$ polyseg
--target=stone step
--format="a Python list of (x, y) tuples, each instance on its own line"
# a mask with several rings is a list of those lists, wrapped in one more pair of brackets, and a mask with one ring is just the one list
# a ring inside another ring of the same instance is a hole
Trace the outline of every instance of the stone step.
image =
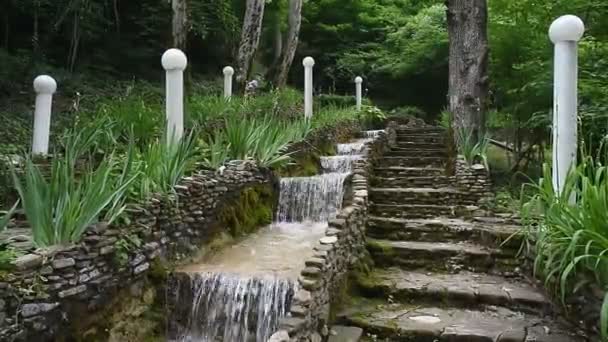
[(410, 270), (443, 270), (452, 272), (464, 269), (477, 272), (502, 273), (511, 273), (519, 264), (518, 260), (514, 259), (512, 254), (501, 250), (467, 242), (429, 242), (384, 240), (367, 238), (367, 247), (377, 266), (398, 266)]
[(356, 342), (360, 341), (363, 333), (362, 329), (358, 327), (348, 326), (335, 325), (331, 327), (329, 332), (330, 334), (327, 342)]
[(417, 176), (413, 177), (376, 177), (371, 179), (371, 183), (373, 186), (384, 187), (406, 187), (404, 188), (415, 187), (442, 188), (449, 186), (450, 182), (448, 177), (444, 176)]
[(439, 150), (446, 149), (446, 147), (445, 143), (440, 142), (430, 143), (425, 143), (405, 141), (397, 141), (395, 146), (392, 148), (399, 149), (414, 149), (435, 150)]
[(449, 273), (406, 271), (396, 268), (377, 270), (368, 275), (357, 277), (357, 288), (362, 295), (370, 297), (392, 298), (392, 300), (404, 303), (423, 303), (427, 304), (438, 303), (454, 307), (477, 308), (484, 305), (497, 305), (529, 313), (546, 314), (552, 313), (552, 304), (545, 294), (529, 284), (525, 279), (521, 278), (508, 279), (503, 277), (465, 271), (454, 274)]
[(374, 175), (381, 177), (397, 177), (401, 178), (412, 177), (418, 177), (423, 176), (428, 177), (443, 176), (445, 172), (445, 169), (437, 167), (436, 168), (428, 167), (414, 167), (392, 166), (379, 166), (374, 169)]
[(396, 141), (400, 143), (407, 143), (436, 145), (438, 146), (442, 145), (445, 146), (446, 142), (444, 135), (426, 135), (428, 134), (420, 135), (403, 135), (397, 134)]
[(393, 166), (414, 167), (427, 166), (442, 167), (446, 162), (446, 158), (434, 156), (435, 157), (402, 157), (388, 156), (384, 156), (377, 162), (381, 165), (386, 166)]
[(395, 204), (376, 204), (372, 202), (370, 205), (370, 211), (371, 215), (382, 217), (407, 218), (432, 218), (440, 216), (447, 217), (457, 217), (465, 215), (468, 215), (468, 211), (463, 207), (440, 205), (403, 204), (399, 205)]
[(447, 187), (445, 188), (370, 188), (370, 200), (376, 204), (424, 204), (445, 205), (468, 204), (474, 203), (466, 203), (466, 194), (456, 189)]
[(415, 134), (436, 133), (446, 134), (447, 131), (443, 128), (441, 127), (430, 126), (426, 127), (419, 127), (415, 128), (401, 127), (396, 128), (396, 132), (401, 133)]
[(486, 246), (500, 246), (504, 249), (508, 249), (514, 252), (518, 251), (524, 238), (520, 233), (520, 227), (512, 224), (467, 221), (460, 219), (441, 218), (421, 219), (410, 219), (369, 216), (366, 235), (371, 237), (392, 240), (424, 241), (429, 242), (433, 241), (448, 242), (473, 241)]
[(584, 340), (572, 335), (576, 330), (566, 326), (559, 326), (547, 318), (543, 318), (534, 314), (528, 314), (501, 307), (490, 306), (475, 310), (468, 309), (432, 306), (422, 306), (394, 303), (385, 303), (374, 301), (364, 301), (338, 313), (337, 320), (342, 323), (361, 327), (366, 333), (376, 335), (377, 341), (447, 342), (579, 342)]
[(383, 155), (387, 156), (408, 157), (441, 157), (445, 158), (447, 155), (447, 151), (439, 149), (426, 149), (404, 148), (398, 148), (400, 149), (395, 149), (388, 151)]

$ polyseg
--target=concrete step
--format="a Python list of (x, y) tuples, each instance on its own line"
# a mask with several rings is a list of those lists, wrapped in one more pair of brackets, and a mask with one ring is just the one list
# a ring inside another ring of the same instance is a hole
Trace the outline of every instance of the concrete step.
[(518, 260), (514, 259), (512, 254), (501, 250), (467, 242), (430, 242), (385, 240), (368, 238), (367, 247), (377, 265), (385, 267), (396, 266), (410, 270), (430, 270), (434, 271), (441, 270), (452, 272), (462, 270), (468, 270), (476, 272), (501, 273), (511, 274), (519, 264)]
[(403, 157), (387, 156), (383, 156), (378, 162), (379, 165), (386, 166), (392, 166), (415, 167), (427, 166), (436, 167), (442, 167), (446, 162), (446, 158), (434, 156), (435, 157)]
[(525, 342), (529, 341), (542, 342), (580, 342), (584, 340), (572, 334), (576, 330), (571, 327), (558, 325), (550, 319), (501, 307), (490, 306), (475, 310), (440, 306), (403, 304), (374, 301), (362, 301), (338, 313), (337, 320), (342, 323), (360, 327), (368, 334), (373, 334), (378, 341), (445, 342)]
[(464, 215), (468, 215), (468, 211), (463, 207), (440, 205), (401, 204), (400, 205), (394, 204), (376, 204), (372, 202), (370, 206), (370, 214), (376, 216), (382, 217), (403, 218), (433, 218), (441, 216), (442, 217), (459, 217)]
[(399, 187), (408, 188), (415, 187), (438, 188), (448, 187), (450, 183), (448, 177), (444, 176), (416, 176), (414, 177), (376, 177), (371, 179), (371, 185), (379, 187)]
[(348, 326), (335, 325), (331, 327), (329, 332), (330, 334), (327, 342), (356, 342), (360, 341), (364, 330), (358, 327)]
[(466, 221), (461, 219), (447, 218), (413, 219), (369, 216), (366, 234), (371, 237), (383, 239), (394, 240), (454, 242), (470, 241), (479, 243), (485, 246), (501, 246), (501, 248), (511, 250), (515, 253), (521, 246), (524, 237), (520, 234), (520, 227), (512, 224), (484, 222)]
[(499, 276), (463, 271), (456, 273), (405, 271), (398, 268), (378, 269), (367, 275), (357, 277), (357, 288), (362, 295), (369, 297), (389, 298), (403, 303), (412, 302), (429, 304), (438, 303), (454, 307), (473, 308), (479, 308), (484, 305), (497, 305), (516, 310), (544, 315), (552, 313), (552, 303), (545, 294), (531, 285), (524, 278), (515, 278), (509, 279)]
[(415, 167), (393, 166), (379, 166), (374, 169), (374, 176), (381, 177), (393, 177), (400, 178), (415, 177), (419, 177), (423, 176), (428, 177), (443, 176), (445, 172), (445, 168), (435, 167)]
[(448, 187), (444, 188), (428, 188), (423, 187), (419, 188), (370, 188), (370, 200), (376, 204), (426, 204), (443, 205), (472, 204), (474, 203), (466, 203), (466, 194), (456, 189)]

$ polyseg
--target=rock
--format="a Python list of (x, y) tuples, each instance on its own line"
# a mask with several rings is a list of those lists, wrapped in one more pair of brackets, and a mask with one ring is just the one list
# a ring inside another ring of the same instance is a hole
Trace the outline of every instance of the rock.
[(35, 254), (27, 254), (17, 258), (13, 263), (18, 270), (22, 270), (31, 269), (36, 267), (42, 265), (43, 260), (42, 256)]
[(48, 312), (53, 310), (59, 306), (59, 303), (34, 303), (30, 304), (26, 304), (22, 305), (21, 310), (21, 315), (25, 318), (34, 316), (39, 314)]
[(58, 295), (60, 298), (64, 298), (76, 295), (85, 291), (86, 291), (87, 287), (87, 286), (83, 284), (63, 291), (60, 291)]
[(76, 264), (75, 260), (72, 258), (63, 258), (59, 259), (54, 259), (52, 262), (52, 267), (55, 269), (61, 269), (73, 266)]
[(358, 342), (361, 338), (363, 333), (362, 329), (358, 327), (342, 326), (332, 326), (329, 337), (328, 342)]
[(281, 330), (273, 334), (267, 342), (289, 342), (290, 340), (290, 338), (288, 332), (285, 330)]
[(329, 245), (334, 244), (338, 241), (338, 237), (336, 236), (325, 236), (320, 239), (319, 242), (324, 245)]

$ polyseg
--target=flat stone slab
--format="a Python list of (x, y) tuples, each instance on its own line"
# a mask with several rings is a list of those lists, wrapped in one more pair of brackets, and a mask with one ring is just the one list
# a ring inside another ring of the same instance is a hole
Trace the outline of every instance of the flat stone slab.
[(571, 328), (558, 326), (537, 316), (514, 311), (505, 308), (489, 306), (479, 310), (417, 306), (398, 304), (375, 304), (365, 303), (355, 308), (351, 308), (338, 315), (338, 319), (349, 324), (363, 328), (366, 333), (373, 334), (380, 338), (385, 338), (396, 341), (434, 341), (465, 342), (526, 342), (528, 337), (534, 337), (536, 342), (548, 342), (583, 341), (574, 336), (569, 335)]
[(336, 325), (331, 327), (330, 331), (330, 335), (327, 342), (356, 342), (360, 341), (363, 333), (363, 329), (358, 327)]
[(474, 244), (465, 242), (456, 243), (438, 242), (399, 241), (383, 240), (374, 240), (373, 243), (389, 247), (390, 248), (397, 252), (417, 252), (430, 253), (434, 255), (446, 255), (465, 254), (486, 257), (494, 254), (498, 254), (499, 251)]
[(420, 219), (411, 219), (388, 217), (370, 216), (368, 222), (368, 234), (374, 237), (395, 240), (438, 241), (461, 241), (468, 240), (482, 242), (486, 245), (497, 246), (508, 240), (507, 246), (510, 248), (519, 249), (521, 242), (520, 227), (512, 224), (476, 222), (467, 221), (460, 219), (443, 217)]
[(463, 271), (455, 274), (432, 272), (407, 271), (397, 268), (376, 270), (364, 281), (359, 284), (367, 293), (379, 293), (401, 299), (407, 300), (424, 298), (428, 300), (435, 300), (439, 302), (447, 300), (462, 303), (468, 307), (483, 305), (498, 305), (540, 313), (548, 313), (552, 307), (551, 303), (543, 293), (529, 284), (523, 279), (507, 279), (499, 276)]
[(447, 187), (441, 188), (430, 188), (426, 187), (422, 188), (381, 188), (377, 187), (372, 189), (371, 187), (370, 192), (387, 193), (412, 193), (427, 194), (437, 193), (442, 194), (447, 193), (458, 194), (462, 194), (464, 193), (454, 188)]

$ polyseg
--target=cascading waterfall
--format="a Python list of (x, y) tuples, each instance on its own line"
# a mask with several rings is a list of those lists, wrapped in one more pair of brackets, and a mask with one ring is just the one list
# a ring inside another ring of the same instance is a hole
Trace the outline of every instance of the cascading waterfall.
[[(169, 340), (179, 342), (255, 342), (265, 342), (277, 328), (279, 319), (287, 314), (297, 283), (294, 278), (286, 276), (284, 268), (266, 255), (254, 258), (256, 251), (251, 245), (267, 250), (273, 248), (265, 238), (253, 236), (250, 244), (232, 247), (240, 252), (225, 256), (212, 270), (180, 273), (169, 295), (169, 302), (173, 304), (169, 328)], [(325, 230), (326, 224), (341, 208), (344, 195), (344, 182), (352, 171), (355, 162), (361, 158), (365, 150), (365, 144), (373, 139), (361, 139), (349, 144), (337, 145), (338, 156), (321, 157), (322, 174), (310, 177), (281, 178), (279, 202), (275, 223), (266, 232), (273, 238), (272, 243), (280, 243), (283, 248), (276, 248), (278, 254), (286, 249), (292, 251), (305, 249), (312, 251), (312, 247)], [(242, 274), (242, 267), (234, 268), (234, 260), (251, 259), (244, 268), (263, 270), (255, 275)], [(269, 260), (273, 270), (269, 272), (262, 264)], [(293, 239), (280, 236), (282, 234), (299, 238)]]
[(364, 136), (367, 138), (375, 138), (379, 137), (381, 133), (386, 132), (383, 130), (370, 130), (368, 131), (364, 131)]
[(184, 313), (183, 317), (187, 317), (187, 321), (176, 324), (174, 335), (170, 337), (172, 341), (186, 342), (205, 341), (266, 341), (275, 330), (278, 323), (278, 319), (286, 314), (294, 291), (293, 281), (274, 277), (248, 278), (230, 274), (190, 273), (186, 278), (178, 280), (176, 295), (184, 298), (176, 298), (174, 302), (181, 306), (178, 310)]

